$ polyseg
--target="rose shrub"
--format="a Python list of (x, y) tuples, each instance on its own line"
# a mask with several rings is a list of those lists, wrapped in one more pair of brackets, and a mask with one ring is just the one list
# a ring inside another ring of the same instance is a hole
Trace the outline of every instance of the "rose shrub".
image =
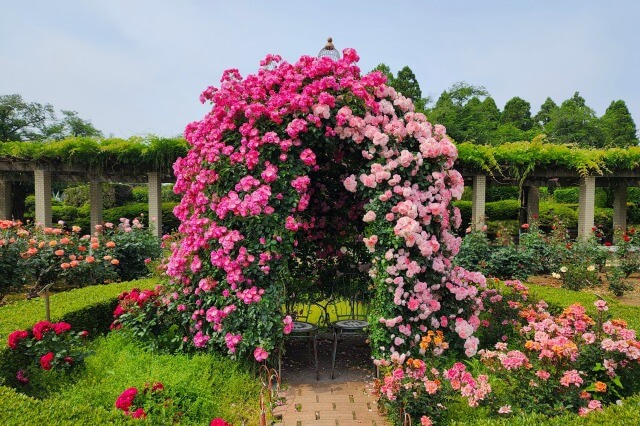
[(16, 330), (9, 334), (7, 344), (10, 350), (19, 356), (15, 357), (16, 379), (21, 384), (29, 384), (28, 371), (33, 368), (40, 368), (47, 371), (54, 369), (69, 369), (82, 364), (88, 352), (84, 346), (88, 331), (73, 332), (71, 325), (65, 322), (52, 323), (48, 321), (40, 321), (33, 326), (31, 330)]
[[(453, 346), (472, 356), (477, 350), (478, 339), (474, 335), (481, 306), (476, 294), (484, 285), (484, 276), (451, 265), (451, 258), (459, 251), (460, 241), (450, 230), (460, 224), (460, 214), (450, 203), (462, 195), (463, 179), (452, 167), (458, 152), (441, 126), (432, 126), (421, 113), (415, 113), (412, 102), (385, 84), (385, 76), (378, 71), (362, 76), (356, 63), (359, 58), (354, 50), (346, 48), (342, 59), (302, 57), (295, 65), (269, 54), (257, 74), (242, 78), (237, 70), (225, 71), (219, 88), (210, 87), (201, 94), (201, 102), (211, 101), (213, 108), (202, 121), (190, 124), (184, 132), (191, 151), (173, 165), (177, 179), (174, 190), (184, 196), (175, 210), (184, 237), (176, 246), (166, 270), (173, 282), (168, 310), (180, 311), (187, 326), (185, 337), (191, 347), (214, 348), (235, 356), (270, 355), (284, 335), (281, 309), (286, 291), (302, 281), (307, 289), (316, 290), (317, 276), (325, 285), (346, 272), (370, 279), (355, 280), (374, 289), (372, 339), (374, 350), (381, 363), (419, 355), (419, 341), (430, 329), (443, 331)], [(351, 271), (339, 271), (343, 256), (359, 266)]]

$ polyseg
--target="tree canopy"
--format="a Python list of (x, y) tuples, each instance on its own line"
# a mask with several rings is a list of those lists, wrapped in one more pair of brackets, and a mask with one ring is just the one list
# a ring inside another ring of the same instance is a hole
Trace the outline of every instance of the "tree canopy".
[(61, 110), (62, 118), (57, 117), (54, 107), (50, 104), (43, 104), (36, 102), (26, 102), (20, 94), (12, 94), (10, 95), (0, 95), (0, 141), (29, 141), (60, 140), (70, 137), (99, 137), (103, 136), (102, 132), (94, 127), (92, 123), (79, 117), (77, 111)]

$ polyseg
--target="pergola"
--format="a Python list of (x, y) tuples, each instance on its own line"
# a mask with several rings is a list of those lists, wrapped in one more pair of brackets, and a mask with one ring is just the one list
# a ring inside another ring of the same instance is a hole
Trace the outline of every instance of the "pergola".
[[(175, 182), (172, 166), (176, 159), (185, 155), (188, 147), (182, 138), (141, 140), (133, 138), (127, 141), (79, 139), (48, 143), (25, 142), (0, 144), (0, 218), (11, 219), (11, 201), (12, 183), (18, 181), (35, 181), (35, 220), (49, 227), (52, 221), (51, 185), (53, 181), (90, 183), (90, 218), (92, 226), (102, 223), (102, 183), (147, 183), (149, 190), (149, 208), (150, 226), (158, 237), (162, 233), (161, 184)], [(485, 222), (485, 193), (488, 185), (516, 185), (522, 188), (522, 206), (520, 218), (522, 224), (539, 212), (539, 188), (547, 186), (579, 186), (578, 237), (589, 235), (594, 224), (596, 186), (614, 188), (614, 229), (625, 229), (627, 224), (627, 187), (640, 185), (640, 148), (600, 150), (588, 150), (534, 142), (518, 142), (495, 147), (474, 145), (467, 143), (458, 145), (459, 155), (455, 168), (460, 171), (467, 185), (472, 187), (472, 229), (481, 229)]]
[(103, 198), (102, 183), (132, 183), (148, 185), (149, 225), (155, 235), (161, 238), (162, 230), (162, 207), (161, 184), (176, 181), (171, 173), (141, 169), (134, 170), (117, 167), (111, 170), (93, 171), (83, 167), (68, 165), (12, 161), (0, 158), (0, 218), (6, 219), (11, 218), (11, 197), (13, 181), (33, 181), (35, 185), (35, 221), (46, 226), (52, 226), (52, 182), (56, 181), (63, 182), (88, 183), (90, 196), (90, 221), (92, 229), (98, 224), (102, 223)]
[[(614, 189), (613, 218), (613, 228), (625, 230), (627, 225), (627, 187), (632, 186), (640, 186), (640, 171), (632, 170), (622, 172), (608, 173), (597, 176), (593, 175), (581, 176), (578, 172), (560, 168), (537, 168), (530, 172), (522, 183), (521, 212), (520, 219), (521, 223), (526, 223), (535, 215), (539, 215), (539, 188), (549, 186), (579, 186), (578, 225), (578, 237), (589, 236), (594, 225), (595, 201), (595, 193), (596, 187), (608, 187)], [(472, 210), (471, 225), (473, 230), (480, 230), (485, 224), (485, 197), (487, 185), (519, 185), (518, 181), (512, 178), (488, 174), (484, 171), (462, 169), (461, 173), (465, 179), (465, 185), (472, 186)]]

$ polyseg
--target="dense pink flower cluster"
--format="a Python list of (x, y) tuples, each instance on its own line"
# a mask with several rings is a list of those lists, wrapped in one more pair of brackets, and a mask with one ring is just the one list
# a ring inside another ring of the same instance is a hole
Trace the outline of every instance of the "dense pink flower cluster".
[[(481, 305), (477, 293), (485, 284), (484, 276), (453, 267), (451, 261), (460, 248), (460, 239), (449, 231), (461, 223), (460, 213), (450, 202), (462, 195), (463, 177), (452, 168), (458, 152), (441, 125), (432, 126), (421, 113), (415, 113), (412, 101), (385, 84), (386, 79), (380, 71), (361, 76), (356, 51), (347, 48), (339, 61), (302, 56), (294, 65), (270, 54), (257, 74), (242, 78), (237, 70), (225, 71), (219, 88), (210, 87), (201, 94), (201, 102), (211, 101), (213, 107), (203, 120), (188, 125), (184, 135), (193, 148), (173, 166), (177, 179), (174, 190), (184, 196), (175, 210), (184, 237), (175, 248), (166, 270), (175, 283), (178, 297), (169, 304), (189, 318), (190, 339), (194, 345), (227, 348), (229, 353), (253, 353), (257, 360), (273, 349), (289, 325), (274, 317), (272, 326), (261, 330), (281, 330), (276, 336), (256, 330), (260, 324), (242, 319), (261, 311), (282, 303), (272, 276), (284, 270), (301, 245), (316, 244), (316, 259), (340, 258), (340, 251), (325, 241), (328, 234), (343, 234), (350, 221), (360, 220), (360, 229), (367, 228), (351, 242), (362, 241), (371, 254), (370, 274), (381, 290), (392, 294), (394, 323), (385, 318), (377, 323), (381, 358), (397, 359), (418, 354), (421, 337), (429, 329), (441, 329), (462, 339), (467, 356), (475, 355), (479, 343), (473, 332), (478, 328)], [(197, 285), (204, 279), (214, 279), (218, 285), (205, 293)], [(222, 312), (231, 305), (233, 311), (210, 322), (208, 312)], [(328, 220), (329, 211), (346, 210), (338, 220)]]

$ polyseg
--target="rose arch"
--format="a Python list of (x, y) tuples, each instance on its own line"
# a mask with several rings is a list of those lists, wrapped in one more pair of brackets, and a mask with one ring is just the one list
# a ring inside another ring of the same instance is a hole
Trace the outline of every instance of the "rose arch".
[(259, 361), (267, 359), (290, 329), (290, 319), (281, 313), (287, 297), (318, 292), (338, 292), (355, 282), (367, 289), (372, 306), (370, 334), (375, 357), (382, 363), (444, 351), (450, 344), (473, 356), (479, 340), (473, 335), (479, 324), (480, 303), (476, 293), (485, 284), (483, 276), (453, 266), (451, 260), (459, 250), (460, 240), (451, 230), (460, 225), (460, 215), (450, 202), (462, 195), (463, 177), (452, 168), (457, 152), (442, 126), (432, 126), (423, 114), (414, 112), (412, 101), (385, 84), (385, 77), (379, 71), (362, 76), (356, 64), (359, 58), (354, 50), (346, 48), (341, 59), (303, 57), (293, 65), (269, 54), (256, 74), (242, 78), (237, 70), (225, 71), (219, 88), (210, 87), (201, 94), (201, 102), (211, 102), (212, 110), (200, 121), (189, 124), (184, 134), (192, 149), (174, 165), (177, 181), (174, 189), (184, 196), (176, 211), (183, 239), (176, 245), (167, 270), (175, 287), (170, 300), (187, 331), (183, 345), (222, 351), (235, 356), (252, 356)]

